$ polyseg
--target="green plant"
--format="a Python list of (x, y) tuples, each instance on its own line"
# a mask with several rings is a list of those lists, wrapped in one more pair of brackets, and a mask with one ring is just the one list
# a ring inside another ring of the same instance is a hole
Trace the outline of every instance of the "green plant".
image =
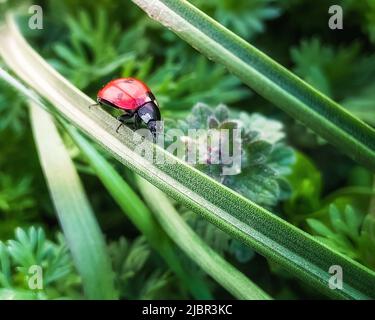
[[(129, 216), (137, 227), (148, 237), (152, 246), (156, 248), (174, 271), (184, 280), (187, 286), (191, 288), (192, 292), (197, 298), (210, 296), (201, 285), (198, 278), (191, 272), (188, 279), (184, 278), (190, 273), (182, 267), (168, 238), (164, 235), (163, 231), (154, 220), (147, 209), (137, 197), (137, 196), (126, 183), (94, 148), (75, 130), (63, 121), (64, 126), (90, 162), (94, 170), (85, 169), (86, 172), (96, 172), (114, 198)], [(219, 282), (236, 296), (243, 298), (267, 298), (267, 295), (260, 290), (241, 274), (212, 251), (210, 251), (210, 255), (203, 255), (202, 263), (198, 262), (207, 273), (216, 277), (215, 269), (220, 272), (227, 272), (227, 276), (218, 278)], [(35, 114), (32, 118), (34, 127), (41, 155), (46, 142), (40, 141), (44, 133), (43, 128), (49, 127), (51, 133), (55, 133), (48, 136), (48, 141), (55, 141), (57, 145), (61, 145), (60, 139), (57, 144), (56, 129), (51, 118), (40, 108), (40, 119), (36, 120)], [(178, 224), (176, 231), (186, 230), (185, 240), (192, 239), (189, 251), (183, 244), (178, 244), (192, 257), (196, 256), (190, 252), (211, 250), (210, 249), (192, 233), (184, 223), (178, 220), (176, 215), (174, 219)], [(4, 73), (25, 95), (34, 98), (41, 108), (46, 109), (42, 101), (30, 94), (25, 87), (13, 78)], [(123, 279), (122, 270), (118, 270), (119, 259), (116, 254), (121, 254), (120, 250), (124, 241), (120, 241), (120, 247), (117, 251), (112, 248), (111, 253), (114, 257), (114, 265), (117, 269), (117, 278)], [(51, 183), (51, 190), (57, 195), (56, 206), (61, 210), (60, 215), (65, 223), (67, 212), (62, 211), (60, 200), (61, 196), (59, 191)], [(66, 164), (70, 163), (66, 158), (66, 152), (63, 147), (58, 151), (55, 145), (54, 156), (60, 153), (60, 160)], [(57, 165), (50, 160), (44, 160), (48, 169)], [(147, 288), (151, 291), (153, 282), (159, 283), (157, 279), (152, 277)], [(77, 263), (81, 266), (87, 257), (80, 256)], [(72, 227), (66, 224), (65, 229), (68, 236)], [(43, 120), (44, 127), (39, 127), (40, 120)], [(125, 294), (126, 290), (120, 287), (119, 291)], [(176, 239), (175, 234), (169, 233), (171, 238)], [(218, 264), (217, 268), (208, 268), (214, 264)], [(81, 274), (85, 273), (86, 269), (81, 269)], [(227, 280), (232, 276), (234, 281)], [(88, 216), (85, 221), (90, 223)], [(32, 109), (37, 107), (31, 104)], [(159, 193), (159, 198), (164, 196)]]
[[(17, 74), (46, 98), (55, 106), (56, 110), (73, 124), (85, 131), (88, 135), (107, 149), (116, 158), (179, 201), (202, 215), (236, 238), (249, 245), (257, 251), (291, 271), (297, 276), (329, 295), (344, 298), (366, 298), (374, 295), (373, 288), (374, 275), (371, 271), (321, 244), (305, 233), (277, 217), (265, 209), (246, 199), (175, 158), (163, 150), (157, 150), (167, 159), (166, 163), (174, 162), (174, 165), (162, 164), (152, 165), (133, 151), (137, 144), (133, 139), (133, 132), (125, 127), (116, 135), (116, 120), (101, 109), (86, 108), (93, 102), (58, 74), (26, 44), (14, 25), (10, 20), (8, 27), (2, 28), (0, 53)], [(329, 290), (326, 284), (330, 275), (326, 272), (332, 264), (341, 264), (346, 270), (346, 285), (341, 292)], [(16, 61), (7, 48), (17, 48), (19, 54)], [(158, 147), (149, 145), (150, 149)], [(23, 65), (28, 65), (24, 70)]]
[(315, 89), (304, 82), (260, 51), (214, 21), (186, 1), (159, 0), (155, 1), (143, 0), (132, 0), (155, 19), (173, 31), (211, 59), (223, 64), (249, 86), (268, 100), (308, 126), (349, 156), (362, 163), (372, 169), (375, 169), (375, 156), (374, 152), (375, 130), (347, 112), (339, 105)]
[[(144, 238), (140, 237), (135, 239), (133, 242), (129, 242), (126, 238), (122, 237), (117, 242), (112, 242), (109, 246), (109, 250), (116, 276), (116, 286), (119, 292), (121, 298), (130, 299), (139, 299), (176, 298), (176, 294), (171, 297), (168, 296), (166, 288), (171, 285), (171, 282), (176, 280), (168, 271), (164, 271), (162, 268), (153, 266), (147, 266), (150, 259), (151, 251)], [(186, 296), (182, 294), (182, 297), (186, 298)]]
[[(120, 28), (116, 25), (108, 25), (109, 18), (104, 11), (98, 10), (94, 21), (92, 21), (86, 12), (80, 12), (78, 21), (72, 18), (68, 18), (67, 23), (69, 28), (70, 40), (70, 47), (59, 42), (54, 48), (57, 55), (64, 63), (60, 63), (58, 59), (52, 62), (63, 74), (68, 76), (79, 88), (84, 88), (94, 81), (106, 75), (110, 74), (132, 58), (132, 54), (128, 53), (120, 55), (118, 53), (118, 47), (120, 44)], [(117, 48), (112, 45), (117, 43)]]
[[(15, 132), (18, 136), (22, 134), (24, 130), (23, 124), (25, 119), (24, 104), (21, 98), (14, 99), (15, 95), (17, 98), (17, 92), (16, 90), (5, 88), (4, 84), (0, 84), (0, 113), (1, 117), (0, 126), (0, 133), (8, 129), (9, 129)], [(13, 101), (10, 105), (9, 101)]]
[(14, 212), (21, 212), (35, 205), (34, 199), (30, 195), (31, 180), (28, 176), (16, 182), (8, 175), (2, 174), (0, 172), (0, 210), (5, 213)]
[(277, 17), (281, 14), (281, 9), (278, 5), (278, 1), (272, 0), (239, 1), (231, 0), (220, 1), (220, 2), (212, 0), (205, 1), (199, 0), (193, 0), (192, 3), (211, 15), (212, 14), (220, 23), (233, 30), (240, 35), (246, 38), (251, 38), (258, 34), (263, 32), (265, 28), (265, 24), (267, 20), (275, 19)]
[(282, 130), (282, 124), (274, 120), (270, 120), (259, 114), (248, 115), (244, 112), (237, 116), (231, 116), (228, 108), (224, 105), (220, 105), (215, 108), (211, 108), (205, 104), (199, 103), (193, 107), (190, 115), (183, 120), (168, 123), (170, 128), (179, 128), (186, 134), (179, 139), (186, 139), (188, 149), (190, 144), (195, 144), (202, 139), (209, 140), (214, 138), (205, 135), (207, 131), (203, 131), (204, 135), (198, 135), (195, 140), (188, 138), (188, 129), (209, 129), (214, 130), (228, 129), (228, 143), (233, 150), (234, 129), (241, 130), (241, 157), (239, 162), (233, 164), (232, 171), (241, 173), (230, 175), (223, 175), (223, 167), (227, 166), (221, 158), (217, 159), (219, 153), (210, 146), (210, 141), (206, 141), (208, 148), (204, 156), (211, 159), (212, 164), (196, 164), (195, 167), (220, 182), (260, 205), (268, 207), (275, 206), (279, 200), (288, 198), (291, 191), (288, 182), (282, 177), (290, 172), (290, 167), (294, 160), (293, 150), (285, 145), (282, 141), (285, 135)]
[[(150, 202), (155, 202), (150, 197), (151, 193), (160, 202), (165, 202), (164, 207), (157, 207), (155, 211), (157, 220), (152, 217), (151, 213), (128, 184), (124, 180), (103, 157), (100, 153), (75, 130), (71, 127), (67, 127), (68, 132), (87, 159), (96, 173), (118, 204), (132, 221), (142, 232), (149, 241), (150, 245), (156, 249), (169, 265), (171, 269), (184, 281), (189, 282), (188, 286), (199, 298), (205, 292), (205, 288), (201, 288), (200, 277), (193, 272), (183, 267), (183, 263), (179, 263), (180, 260), (184, 261), (184, 257), (179, 255), (172, 245), (172, 240), (197, 264), (208, 274), (214, 278), (237, 298), (262, 299), (268, 297), (248, 279), (208, 247), (181, 219), (164, 194), (153, 187), (140, 178), (136, 179), (137, 183), (144, 195)], [(198, 259), (197, 255), (198, 251), (203, 256)], [(183, 242), (181, 236), (184, 231)], [(198, 294), (196, 288), (202, 292)], [(174, 226), (168, 228), (173, 222)]]
[[(348, 47), (336, 48), (330, 45), (324, 44), (316, 37), (311, 39), (302, 41), (299, 47), (291, 50), (292, 59), (295, 64), (294, 71), (306, 81), (326, 94), (330, 97), (342, 101), (343, 106), (361, 119), (371, 124), (374, 124), (374, 98), (373, 100), (374, 93), (372, 80), (375, 75), (375, 67), (372, 62), (375, 56), (360, 56), (360, 47), (357, 42)], [(335, 63), (331, 64), (334, 59)]]
[[(112, 77), (135, 76), (149, 84), (159, 101), (163, 117), (187, 123), (191, 115), (191, 107), (199, 101), (212, 106), (224, 103), (230, 107), (230, 122), (240, 123), (240, 114), (246, 112), (251, 119), (247, 127), (259, 134), (257, 139), (275, 146), (281, 144), (281, 150), (293, 148), (293, 154), (270, 162), (269, 146), (261, 151), (262, 165), (275, 171), (271, 177), (262, 175), (261, 185), (285, 186), (286, 193), (272, 192), (265, 198), (264, 188), (244, 190), (243, 194), (290, 223), (311, 234), (318, 235), (305, 221), (317, 221), (330, 230), (329, 238), (305, 243), (304, 234), (273, 217), (241, 197), (231, 198), (232, 193), (225, 187), (213, 197), (217, 185), (197, 179), (197, 168), (222, 183), (215, 166), (197, 166), (190, 171), (178, 165), (180, 171), (146, 165), (133, 151), (132, 134), (124, 127), (117, 135), (112, 130), (117, 124), (102, 111), (92, 110), (86, 113), (90, 101), (56, 75), (50, 77), (52, 71), (45, 73), (42, 60), (31, 51), (25, 51), (16, 35), (0, 26), (0, 50), (11, 70), (54, 104), (47, 107), (54, 117), (66, 149), (81, 180), (98, 224), (110, 245), (110, 254), (116, 289), (119, 298), (185, 299), (202, 297), (208, 290), (211, 298), (228, 298), (228, 292), (238, 299), (255, 293), (249, 279), (276, 299), (322, 298), (319, 292), (309, 288), (310, 284), (321, 288), (322, 293), (339, 297), (363, 298), (373, 296), (373, 291), (364, 289), (373, 287), (373, 274), (353, 261), (342, 257), (350, 255), (358, 262), (373, 269), (373, 217), (375, 212), (374, 173), (339, 153), (309, 127), (285, 114), (271, 102), (253, 93), (220, 64), (215, 64), (196, 52), (166, 28), (148, 18), (130, 2), (75, 0), (57, 1), (39, 0), (43, 8), (45, 29), (32, 31), (28, 26), (28, 14), (17, 16), (17, 24), (33, 48), (68, 78), (83, 88), (88, 96), (95, 97), (97, 90)], [(368, 124), (373, 125), (374, 64), (371, 33), (371, 1), (342, 0), (337, 3), (344, 7), (344, 32), (331, 31), (325, 22), (328, 2), (303, 0), (271, 1), (194, 0), (195, 4), (275, 59)], [(60, 230), (53, 206), (56, 202), (49, 195), (40, 165), (23, 103), (17, 92), (22, 92), (38, 104), (41, 100), (4, 74), (0, 68), (0, 75), (12, 84), (16, 90), (8, 90), (8, 86), (0, 84), (0, 165), (4, 182), (0, 183), (3, 205), (0, 209), (0, 240), (10, 239), (16, 227), (41, 226), (52, 236)], [(331, 292), (326, 289), (328, 264), (336, 263), (337, 256), (340, 262), (345, 261), (344, 274), (354, 286), (345, 288), (346, 292)], [(263, 68), (255, 53), (246, 62), (263, 74), (257, 78), (260, 86), (272, 96), (276, 87), (269, 84), (281, 75)], [(83, 138), (72, 125), (79, 127), (92, 138), (110, 150), (105, 152), (84, 138), (84, 145), (95, 152), (89, 156), (70, 135), (71, 131)], [(346, 208), (350, 208), (361, 223), (353, 237), (347, 234)], [(161, 188), (168, 197), (112, 158), (114, 154)], [(2, 298), (32, 298), (29, 291), (2, 289)], [(343, 230), (333, 227), (329, 217), (331, 207), (337, 208)], [(237, 55), (222, 55), (231, 64), (246, 56), (237, 52), (242, 46), (226, 46)], [(49, 294), (45, 298), (77, 298), (76, 285), (70, 292)], [(126, 56), (125, 61), (112, 68), (109, 59)], [(280, 140), (270, 143), (265, 135), (268, 131)], [(220, 204), (229, 200), (236, 199), (231, 209)], [(203, 215), (196, 215), (201, 202), (207, 210)], [(102, 37), (113, 26), (114, 37)], [(242, 190), (233, 176), (235, 192)], [(17, 1), (7, 1), (4, 7), (13, 7)], [(199, 26), (200, 31), (208, 31), (212, 37), (212, 29)], [(160, 12), (160, 18), (169, 17), (167, 10)], [(109, 51), (99, 52), (102, 41)], [(276, 172), (279, 162), (286, 172)], [(280, 261), (280, 252), (289, 258)], [(272, 258), (273, 248), (276, 253), (276, 263)], [(3, 46), (14, 49), (4, 53)], [(25, 60), (25, 52), (34, 58)], [(178, 263), (185, 267), (178, 273)], [(205, 36), (201, 42), (211, 43)], [(279, 184), (279, 177), (288, 182)], [(238, 227), (240, 232), (230, 233)], [(296, 273), (293, 265), (299, 266)]]
[(152, 185), (141, 177), (137, 177), (137, 183), (143, 196), (154, 212), (158, 220), (166, 231), (183, 250), (204, 270), (231, 292), (235, 296), (242, 299), (269, 299), (270, 297), (258, 287), (246, 278), (244, 275), (229, 264), (204, 243), (200, 238), (186, 226), (183, 220), (165, 195)]
[(197, 298), (210, 298), (211, 296), (209, 291), (198, 277), (188, 271), (178, 259), (177, 252), (173, 246), (171, 241), (165, 233), (163, 229), (155, 220), (149, 210), (138, 197), (136, 193), (131, 188), (114, 169), (77, 131), (66, 125), (67, 130), (90, 164), (92, 168), (112, 196), (129, 218), (142, 232), (148, 240), (152, 247), (156, 249), (170, 267), (180, 278), (190, 290), (193, 295)]
[(306, 219), (309, 226), (318, 239), (336, 250), (354, 259), (362, 261), (370, 267), (375, 268), (373, 256), (369, 252), (374, 252), (375, 248), (374, 227), (374, 219), (370, 215), (366, 217), (355, 210), (350, 206), (346, 206), (344, 210), (340, 211), (335, 205), (331, 205), (328, 210), (329, 220), (329, 225), (319, 220), (312, 218)]
[(214, 104), (223, 103), (231, 103), (240, 101), (251, 94), (249, 91), (239, 87), (239, 80), (233, 77), (224, 77), (225, 73), (225, 69), (220, 66), (211, 66), (206, 59), (199, 56), (193, 64), (190, 57), (184, 57), (184, 53), (179, 52), (167, 51), (166, 61), (163, 65), (158, 67), (150, 75), (150, 71), (155, 64), (154, 59), (140, 60), (136, 57), (125, 65), (122, 74), (124, 76), (132, 76), (141, 79), (145, 79), (150, 86), (157, 97), (163, 112), (166, 116), (176, 118), (178, 114), (188, 110), (198, 101)]
[[(24, 299), (47, 299), (60, 298), (68, 295), (72, 297), (80, 297), (80, 280), (73, 270), (72, 261), (63, 237), (62, 235), (58, 235), (58, 243), (47, 240), (44, 230), (40, 228), (31, 227), (26, 230), (19, 228), (15, 230), (15, 240), (9, 240), (5, 243), (0, 241), (0, 287), (1, 285), (0, 294), (1, 299), (12, 299), (17, 298)], [(35, 265), (41, 267), (43, 271), (42, 276), (42, 281), (43, 289), (32, 291), (28, 290), (29, 288), (28, 282), (32, 274), (30, 267)]]
[(31, 108), (30, 115), (35, 139), (44, 174), (55, 206), (58, 217), (67, 240), (77, 269), (82, 279), (83, 287), (88, 298), (95, 299), (114, 299), (118, 296), (114, 289), (113, 274), (105, 247), (104, 239), (82, 186), (78, 175), (50, 115), (34, 104)]

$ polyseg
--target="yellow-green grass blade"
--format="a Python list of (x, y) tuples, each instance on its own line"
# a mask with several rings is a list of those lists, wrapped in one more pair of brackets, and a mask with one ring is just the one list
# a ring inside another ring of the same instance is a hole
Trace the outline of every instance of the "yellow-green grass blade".
[[(200, 299), (212, 299), (212, 296), (208, 288), (199, 275), (194, 274), (182, 265), (180, 260), (172, 243), (153, 217), (149, 210), (138, 196), (113, 168), (80, 133), (73, 127), (69, 125), (60, 117), (55, 113), (56, 118), (63, 124), (66, 129), (88, 159), (96, 171), (98, 176), (116, 201), (132, 221), (148, 239), (151, 245), (158, 250), (170, 267), (181, 279), (189, 289), (194, 297)], [(44, 110), (49, 111), (52, 110), (45, 105), (45, 101), (4, 70), (0, 68), (0, 77), (20, 92), (28, 99), (33, 102)], [(253, 298), (261, 298), (261, 296)]]
[[(151, 245), (156, 248), (170, 265), (179, 264), (179, 258), (172, 250), (171, 239), (194, 261), (208, 274), (238, 299), (269, 299), (269, 296), (258, 287), (243, 274), (226, 261), (203, 241), (199, 237), (187, 224), (176, 211), (165, 194), (139, 176), (136, 177), (141, 191), (149, 206), (155, 209), (156, 219), (138, 196), (105, 158), (73, 127), (67, 126), (68, 132), (87, 159), (97, 175), (114, 199), (131, 220), (148, 239)], [(195, 278), (189, 272), (185, 272), (192, 282)], [(173, 265), (171, 269), (177, 269)]]
[(41, 164), (56, 212), (74, 261), (75, 266), (82, 279), (85, 295), (89, 299), (116, 299), (117, 295), (114, 288), (114, 277), (104, 239), (73, 163), (62, 141), (51, 116), (44, 110), (32, 103), (30, 115), (33, 132)]
[(132, 222), (142, 233), (147, 239), (152, 247), (156, 249), (157, 251), (190, 291), (193, 296), (198, 299), (211, 299), (213, 298), (208, 288), (200, 275), (194, 274), (183, 265), (179, 255), (173, 243), (166, 233), (165, 233), (148, 208), (134, 191), (99, 152), (73, 127), (69, 125), (64, 125), (67, 131), (86, 158), (94, 170), (96, 174), (113, 198)]
[(146, 180), (137, 175), (137, 183), (144, 198), (155, 214), (156, 218), (163, 227), (166, 232), (178, 245), (190, 257), (204, 270), (231, 292), (235, 296), (244, 299), (268, 299), (271, 298), (254, 284), (248, 280), (245, 276), (227, 262), (204, 242), (186, 223), (176, 210), (166, 195)]
[(261, 95), (296, 119), (298, 119), (348, 156), (375, 171), (375, 130), (371, 127), (348, 112), (339, 105), (306, 83), (266, 55), (203, 13), (185, 0), (131, 0), (140, 7), (151, 17), (173, 31), (183, 39), (207, 57), (224, 65), (231, 72), (236, 75), (246, 84)]

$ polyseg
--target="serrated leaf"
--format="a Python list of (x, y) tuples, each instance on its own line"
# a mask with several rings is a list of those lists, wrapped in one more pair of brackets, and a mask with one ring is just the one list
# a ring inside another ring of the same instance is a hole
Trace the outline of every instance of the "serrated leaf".
[[(184, 243), (176, 242), (186, 252), (186, 244), (190, 243), (188, 253), (193, 260), (202, 266), (203, 270), (212, 276), (214, 269), (218, 268), (217, 273), (221, 275), (219, 282), (237, 297), (253, 297), (264, 298), (266, 295), (258, 294), (255, 290), (251, 290), (252, 284), (214, 252), (209, 255), (205, 255), (203, 261), (197, 261), (197, 253), (202, 249), (205, 253), (209, 250), (202, 241), (196, 240), (197, 236), (181, 220), (175, 211), (167, 204), (165, 208), (171, 209), (168, 216), (164, 209), (160, 225), (154, 220), (149, 211), (133, 191), (129, 188), (125, 182), (112, 168), (94, 148), (77, 133), (77, 131), (70, 128), (69, 131), (74, 140), (89, 159), (92, 165), (97, 171), (99, 176), (110, 191), (119, 202), (124, 209), (131, 207), (127, 211), (130, 218), (149, 239), (151, 245), (157, 249), (170, 265), (172, 270), (178, 270), (179, 260), (175, 261), (180, 257), (176, 254), (167, 253), (173, 251), (171, 243), (162, 229), (168, 229), (170, 238), (176, 241), (177, 235), (171, 231), (176, 232), (180, 236), (183, 230), (187, 230), (184, 239)], [(117, 248), (110, 247), (110, 252), (115, 254), (115, 259), (114, 264), (118, 271), (127, 259), (128, 245), (125, 239), (120, 239)], [(169, 202), (169, 200), (162, 201), (161, 198), (165, 198), (164, 194), (154, 188), (152, 191), (146, 193), (146, 195), (153, 194), (159, 198), (158, 202)], [(189, 283), (194, 284), (192, 275), (182, 269)], [(164, 221), (167, 220), (169, 225), (174, 221), (179, 224), (172, 228), (166, 228)], [(230, 237), (212, 225), (209, 226), (213, 229), (225, 235), (227, 239)], [(231, 280), (231, 277), (241, 278), (240, 284)], [(144, 246), (139, 246), (144, 243), (139, 240), (136, 246), (144, 248)], [(224, 275), (230, 269), (230, 278)], [(137, 250), (136, 256), (143, 256), (137, 252), (142, 250)], [(122, 256), (118, 256), (118, 252), (123, 252)], [(211, 265), (216, 263), (219, 264), (214, 267)], [(248, 282), (248, 286), (242, 285)], [(203, 297), (203, 292), (199, 294)], [(190, 254), (193, 250), (194, 255)]]
[(275, 120), (269, 119), (265, 117), (260, 114), (256, 113), (250, 115), (244, 112), (240, 112), (240, 119), (243, 123), (244, 130), (254, 131), (253, 132), (258, 132), (257, 139), (266, 141), (272, 144), (278, 142), (284, 138), (285, 134), (283, 131), (283, 126), (281, 122)]
[(359, 235), (360, 227), (362, 223), (363, 220), (361, 216), (355, 212), (354, 208), (349, 205), (345, 207), (344, 212), (344, 216), (346, 224), (347, 224), (348, 232), (352, 239), (356, 239)]
[(217, 122), (222, 122), (226, 121), (229, 117), (229, 109), (223, 104), (221, 104), (217, 106), (214, 112), (215, 116), (215, 118), (219, 121)]
[(311, 229), (316, 233), (321, 236), (324, 237), (328, 237), (326, 238), (331, 239), (335, 238), (335, 233), (334, 233), (324, 224), (318, 220), (314, 219), (307, 219), (306, 221)]
[(347, 226), (344, 221), (342, 216), (338, 209), (335, 205), (331, 205), (329, 209), (329, 215), (331, 223), (331, 224), (335, 232), (345, 234), (343, 235), (348, 235), (349, 233), (348, 227)]
[(247, 153), (247, 158), (249, 162), (249, 165), (258, 165), (266, 162), (272, 150), (272, 144), (262, 140), (258, 140), (248, 145), (247, 149), (248, 155)]
[(213, 116), (213, 113), (211, 109), (206, 105), (202, 103), (198, 103), (192, 110), (192, 114), (191, 115), (187, 120), (190, 129), (199, 129), (203, 128), (203, 129), (207, 128), (207, 123), (209, 119), (209, 118)]
[(291, 167), (295, 163), (296, 159), (295, 151), (292, 148), (281, 143), (274, 144), (271, 152), (268, 158), (267, 163), (269, 165), (280, 175), (284, 176), (290, 174), (292, 170)]
[(277, 181), (274, 179), (275, 175), (275, 171), (268, 167), (264, 165), (255, 165), (248, 168), (244, 171), (238, 176), (227, 176), (225, 179), (225, 184), (234, 190), (251, 200), (264, 205), (271, 206), (275, 205), (280, 195), (280, 189)]

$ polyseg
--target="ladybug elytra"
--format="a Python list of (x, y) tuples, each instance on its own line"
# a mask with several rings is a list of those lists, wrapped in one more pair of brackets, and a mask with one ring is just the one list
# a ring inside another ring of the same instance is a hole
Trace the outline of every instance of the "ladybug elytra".
[(161, 117), (157, 102), (152, 92), (142, 81), (132, 78), (120, 78), (111, 81), (100, 90), (97, 95), (97, 102), (101, 105), (113, 107), (125, 111), (122, 115), (117, 118), (121, 123), (116, 132), (127, 120), (134, 119), (134, 123), (136, 130), (140, 125), (143, 122), (155, 137), (156, 133), (157, 121), (161, 120)]

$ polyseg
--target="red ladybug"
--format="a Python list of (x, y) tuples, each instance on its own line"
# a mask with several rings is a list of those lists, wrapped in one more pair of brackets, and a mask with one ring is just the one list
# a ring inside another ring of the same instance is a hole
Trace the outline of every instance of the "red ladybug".
[(157, 101), (151, 91), (142, 81), (132, 78), (120, 78), (112, 81), (105, 85), (97, 94), (97, 100), (98, 104), (112, 107), (123, 110), (125, 113), (117, 118), (121, 123), (117, 130), (128, 120), (133, 118), (136, 130), (142, 122), (146, 125), (154, 136), (156, 133), (156, 121), (161, 120), (161, 117)]

